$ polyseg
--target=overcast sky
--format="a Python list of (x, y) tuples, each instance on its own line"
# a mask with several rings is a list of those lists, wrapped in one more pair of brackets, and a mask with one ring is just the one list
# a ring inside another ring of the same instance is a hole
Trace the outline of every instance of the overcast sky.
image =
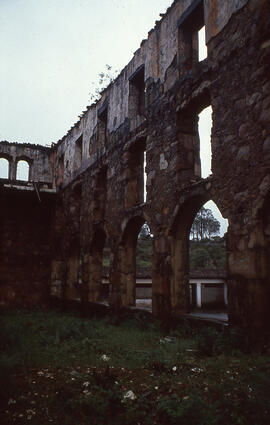
[(128, 63), (139, 46), (141, 41), (159, 18), (159, 14), (167, 10), (173, 0), (0, 0), (0, 56), (1, 60), (0, 73), (0, 140), (46, 144), (58, 141), (77, 120), (79, 115), (90, 102), (89, 91), (94, 88), (92, 83), (98, 81), (98, 74), (105, 69), (105, 65), (109, 64), (120, 70)]
[[(98, 74), (105, 69), (106, 64), (112, 65), (114, 70), (121, 70), (131, 59), (134, 53), (155, 23), (171, 4), (173, 0), (0, 0), (0, 128), (0, 139), (12, 142), (27, 142), (48, 145), (59, 140), (78, 119), (78, 115), (90, 104), (90, 94), (98, 80)], [(205, 151), (206, 167), (203, 176), (209, 174), (210, 164), (210, 153)], [(203, 126), (205, 133), (209, 132), (211, 127), (210, 112)]]

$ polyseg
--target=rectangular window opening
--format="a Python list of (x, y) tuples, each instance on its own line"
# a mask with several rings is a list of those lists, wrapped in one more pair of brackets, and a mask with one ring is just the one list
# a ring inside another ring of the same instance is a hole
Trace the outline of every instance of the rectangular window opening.
[(142, 66), (131, 77), (129, 81), (129, 114), (131, 118), (135, 118), (137, 116), (144, 116), (145, 114), (145, 75), (144, 66)]
[(192, 70), (195, 65), (207, 57), (207, 49), (205, 45), (205, 34), (204, 11), (204, 5), (202, 0), (194, 0), (190, 7), (183, 14), (178, 22), (179, 32), (178, 42), (179, 46), (179, 55), (180, 73), (184, 74)]
[(140, 204), (146, 202), (146, 178), (145, 174), (146, 156), (146, 146), (145, 139), (141, 139), (140, 141), (136, 142), (132, 148), (128, 151), (126, 159), (125, 170), (126, 181), (125, 192), (125, 206), (127, 209)]
[(61, 186), (63, 182), (64, 176), (64, 155), (61, 155), (58, 160), (57, 180), (57, 186)]
[(198, 32), (198, 58), (199, 62), (200, 62), (206, 59), (208, 55), (206, 43), (206, 41), (205, 26), (203, 26)]
[(74, 168), (76, 169), (81, 167), (82, 163), (82, 145), (83, 137), (82, 135), (76, 140), (75, 145), (75, 166)]
[(108, 139), (108, 106), (106, 103), (98, 112), (98, 138), (100, 143), (104, 145), (105, 144), (107, 143)]
[(198, 130), (199, 134), (200, 153), (201, 173), (201, 178), (205, 178), (209, 177), (212, 173), (211, 169), (212, 165), (212, 148), (211, 144), (212, 122), (212, 109), (211, 105), (202, 110), (198, 116), (199, 116)]
[(205, 91), (202, 95), (193, 100), (188, 107), (180, 111), (179, 111), (177, 119), (178, 135), (179, 144), (176, 149), (175, 153), (178, 159), (178, 174), (181, 181), (187, 180), (191, 178), (198, 177), (206, 178), (211, 175), (212, 155), (211, 141), (212, 125), (212, 108), (209, 106), (211, 101), (209, 92)]

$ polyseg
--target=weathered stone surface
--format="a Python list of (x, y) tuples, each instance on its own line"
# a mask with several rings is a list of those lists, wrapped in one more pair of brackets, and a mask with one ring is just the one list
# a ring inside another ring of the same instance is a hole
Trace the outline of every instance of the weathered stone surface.
[(238, 150), (237, 157), (237, 161), (248, 160), (249, 156), (250, 149), (249, 146), (243, 146)]
[(160, 170), (166, 170), (168, 166), (168, 163), (165, 158), (165, 155), (162, 153), (160, 156)]
[(263, 152), (266, 154), (270, 154), (270, 136), (269, 136), (264, 140), (263, 147)]

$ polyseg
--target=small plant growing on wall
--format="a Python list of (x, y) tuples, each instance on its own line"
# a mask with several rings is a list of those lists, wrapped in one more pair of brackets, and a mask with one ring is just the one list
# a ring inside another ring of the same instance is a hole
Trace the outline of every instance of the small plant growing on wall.
[(91, 90), (89, 94), (90, 98), (90, 102), (93, 103), (97, 102), (100, 98), (102, 93), (109, 85), (113, 83), (119, 74), (119, 70), (113, 70), (112, 66), (108, 64), (105, 65), (105, 70), (99, 73), (98, 76), (98, 84), (96, 81), (91, 83)]

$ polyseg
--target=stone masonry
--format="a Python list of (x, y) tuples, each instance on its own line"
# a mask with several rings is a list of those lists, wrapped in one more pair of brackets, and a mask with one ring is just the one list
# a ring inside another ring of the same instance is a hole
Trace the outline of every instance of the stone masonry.
[[(51, 299), (78, 300), (85, 309), (100, 300), (103, 250), (106, 241), (111, 250), (109, 280), (110, 284), (109, 302), (114, 308), (135, 305), (135, 254), (137, 237), (142, 225), (147, 222), (153, 235), (152, 281), (153, 285), (153, 314), (164, 317), (189, 312), (189, 261), (188, 254), (189, 230), (197, 212), (206, 201), (212, 199), (229, 222), (227, 238), (228, 305), (230, 323), (244, 328), (256, 336), (269, 329), (270, 279), (270, 61), (270, 0), (175, 0), (141, 44), (131, 61), (109, 87), (104, 90), (99, 101), (88, 107), (79, 120), (60, 141), (49, 148), (0, 142), (0, 156), (8, 159), (11, 169), (8, 180), (1, 180), (1, 256), (0, 271), (1, 287), (0, 304), (9, 306), (47, 304)], [(213, 110), (212, 144), (212, 175), (206, 179), (201, 178), (198, 114), (210, 104)], [(31, 168), (29, 183), (16, 182), (14, 169), (19, 157), (29, 162)], [(205, 25), (209, 57), (203, 61), (198, 60), (198, 30)], [(144, 158), (146, 154), (147, 196), (144, 202)]]

